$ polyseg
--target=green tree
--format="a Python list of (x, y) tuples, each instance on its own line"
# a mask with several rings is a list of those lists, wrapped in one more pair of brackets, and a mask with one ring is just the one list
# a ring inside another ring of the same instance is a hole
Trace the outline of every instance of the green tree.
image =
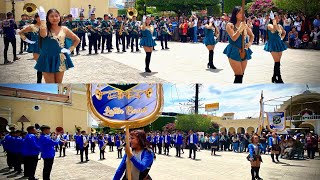
[(154, 6), (160, 11), (173, 11), (179, 15), (183, 14), (188, 15), (192, 14), (191, 13), (191, 11), (198, 10), (202, 10), (206, 9), (211, 6), (211, 7), (215, 7), (219, 5), (220, 0), (174, 0), (146, 0), (147, 6)]
[(291, 12), (302, 12), (307, 15), (313, 16), (317, 13), (319, 12), (320, 2), (319, 0), (273, 0), (273, 1), (277, 7), (284, 10), (284, 11)]
[(175, 128), (184, 131), (188, 131), (192, 129), (192, 130), (197, 131), (202, 131), (206, 133), (211, 133), (210, 130), (213, 130), (212, 122), (211, 119), (202, 115), (192, 114), (188, 115), (178, 115), (175, 124)]
[[(233, 10), (235, 6), (241, 6), (242, 4), (242, 0), (224, 0), (224, 11), (229, 14), (230, 13), (232, 13), (232, 9)], [(246, 0), (246, 4), (252, 2), (252, 0)]]

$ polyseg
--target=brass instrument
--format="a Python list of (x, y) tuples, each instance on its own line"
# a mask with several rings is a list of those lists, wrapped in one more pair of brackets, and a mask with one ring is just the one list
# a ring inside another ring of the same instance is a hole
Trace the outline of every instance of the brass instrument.
[(121, 22), (121, 25), (119, 31), (119, 32), (120, 37), (123, 33), (123, 22)]
[(135, 16), (137, 17), (138, 13), (138, 12), (135, 8), (131, 7), (130, 6), (127, 10), (127, 17), (128, 19), (132, 19), (134, 15)]
[(105, 150), (105, 149), (107, 145), (107, 141), (103, 141), (106, 143), (101, 147), (101, 150)]
[(76, 132), (80, 132), (82, 128), (75, 125)]
[(96, 129), (92, 128), (91, 129), (91, 133), (95, 134), (96, 133)]
[(23, 7), (23, 11), (26, 15), (30, 16), (34, 16), (37, 12), (37, 6), (35, 4), (31, 3), (26, 3)]
[(16, 130), (18, 126), (15, 124), (10, 124), (12, 125), (8, 125), (7, 124), (6, 129), (8, 132), (15, 131)]

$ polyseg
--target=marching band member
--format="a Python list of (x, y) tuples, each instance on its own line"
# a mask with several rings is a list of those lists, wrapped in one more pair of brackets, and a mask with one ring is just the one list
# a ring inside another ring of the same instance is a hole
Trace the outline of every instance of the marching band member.
[(70, 147), (70, 136), (68, 132), (67, 131), (65, 135), (64, 133), (64, 138), (66, 141), (66, 148)]
[(121, 136), (119, 136), (119, 137), (116, 141), (116, 145), (118, 153), (118, 157), (119, 159), (122, 158), (122, 154), (123, 144)]
[(162, 154), (162, 150), (163, 136), (158, 133), (157, 134), (156, 139), (158, 150), (158, 154)]
[(16, 175), (21, 174), (22, 168), (21, 170), (22, 158), (22, 151), (23, 141), (21, 137), (20, 138), (22, 131), (18, 130), (16, 132), (15, 130), (12, 139), (13, 137), (13, 147), (15, 148), (12, 148), (13, 157), (14, 171), (16, 171)]
[(78, 139), (81, 135), (80, 136), (80, 132), (76, 132), (76, 134), (74, 136), (74, 141), (76, 146), (76, 150), (77, 154), (75, 155), (78, 155), (80, 149), (79, 148), (79, 143), (78, 145), (79, 140)]
[(177, 157), (181, 157), (181, 149), (183, 142), (183, 137), (180, 131), (178, 131), (174, 138), (175, 138), (176, 155)]
[[(73, 67), (73, 64), (71, 60), (70, 55), (74, 48), (79, 44), (80, 40), (74, 33), (67, 28), (61, 25), (61, 21), (59, 12), (55, 9), (50, 9), (47, 14), (47, 16), (42, 6), (38, 12), (41, 21), (40, 32), (40, 37), (41, 37), (39, 42), (40, 46), (40, 55), (36, 64), (34, 68), (43, 73), (46, 83), (61, 83), (63, 79), (64, 71), (68, 70), (68, 69)], [(65, 38), (70, 38), (73, 42), (72, 46), (68, 49), (65, 48)]]
[(15, 37), (17, 26), (13, 18), (13, 14), (10, 12), (8, 12), (6, 16), (7, 16), (7, 19), (3, 20), (2, 25), (3, 30), (4, 34), (4, 40), (3, 38), (4, 46), (4, 64), (10, 64), (14, 62), (9, 61), (7, 57), (8, 47), (9, 49), (9, 43), (13, 44), (12, 45), (13, 51), (13, 61), (15, 61), (21, 59), (17, 57), (16, 50), (16, 37)]
[(40, 153), (40, 148), (38, 144), (38, 139), (36, 135), (35, 135), (37, 132), (34, 126), (29, 126), (27, 129), (28, 134), (26, 136), (24, 140), (23, 146), (24, 164), (24, 168), (25, 174), (29, 179), (30, 180), (35, 180), (35, 173), (38, 161), (39, 151)]
[(82, 12), (80, 12), (80, 19), (81, 20), (77, 21), (77, 28), (76, 33), (78, 37), (80, 40), (80, 42), (76, 48), (77, 55), (80, 55), (79, 51), (80, 49), (80, 45), (81, 43), (82, 51), (86, 50), (85, 47), (86, 38), (85, 33), (86, 33), (85, 26), (87, 25), (87, 21), (85, 19), (84, 21), (84, 16)]
[(260, 151), (264, 148), (262, 148), (261, 144), (258, 144), (259, 139), (258, 135), (253, 135), (251, 139), (251, 145), (250, 143), (248, 147), (249, 151), (248, 160), (250, 161), (251, 165), (251, 172), (252, 180), (261, 180), (263, 179), (259, 177), (260, 163), (261, 165), (262, 159), (260, 153)]
[(14, 147), (14, 137), (13, 139), (15, 128), (13, 127), (9, 127), (10, 132), (5, 136), (4, 141), (4, 146), (3, 146), (6, 153), (7, 159), (7, 164), (10, 170), (11, 169), (14, 167), (13, 154), (12, 152)]
[(115, 142), (111, 139), (113, 138), (111, 135), (110, 133), (108, 136), (109, 152), (113, 152), (113, 148), (114, 144), (113, 142)]
[(146, 67), (145, 68), (145, 72), (150, 73), (151, 73), (151, 71), (149, 67), (151, 59), (152, 49), (152, 47), (156, 46), (156, 44), (153, 38), (152, 39), (152, 35), (155, 29), (154, 28), (150, 23), (151, 22), (150, 17), (144, 16), (143, 17), (143, 24), (141, 27), (142, 33), (142, 37), (139, 44), (141, 47), (142, 45), (146, 53), (145, 63)]
[(66, 155), (65, 154), (66, 144), (66, 140), (64, 136), (62, 135), (64, 134), (58, 134), (58, 137), (60, 141), (59, 142), (59, 155), (60, 153), (59, 157), (62, 157), (62, 150), (63, 152), (63, 157), (65, 157)]
[(193, 150), (193, 159), (197, 158), (196, 157), (196, 153), (198, 140), (198, 137), (195, 132), (194, 134), (192, 130), (191, 131), (190, 129), (188, 138), (189, 152), (189, 158), (191, 158), (192, 152)]
[[(160, 33), (160, 37), (162, 50), (167, 49), (169, 49), (167, 45), (168, 37), (168, 26), (166, 20), (165, 21), (164, 17), (162, 17), (160, 22), (160, 26), (159, 24), (161, 32)], [(163, 40), (165, 43), (165, 49), (163, 45), (163, 44)]]
[(110, 22), (108, 14), (106, 14), (104, 15), (104, 19), (101, 23), (99, 27), (102, 29), (102, 46), (101, 53), (104, 53), (105, 42), (106, 44), (106, 50), (107, 48), (108, 52), (112, 52), (111, 49), (111, 45), (112, 27), (111, 22)]
[(139, 52), (140, 51), (138, 47), (139, 43), (138, 44), (139, 36), (139, 25), (136, 19), (136, 16), (133, 16), (132, 19), (131, 23), (130, 21), (131, 31), (130, 35), (131, 43), (131, 52), (133, 52), (134, 47), (134, 43), (136, 47), (136, 52)]
[(212, 133), (212, 135), (209, 139), (209, 141), (211, 148), (211, 156), (214, 155), (216, 155), (216, 150), (218, 149), (219, 145), (219, 136), (218, 138), (217, 133)]
[(125, 47), (125, 37), (123, 31), (124, 33), (124, 23), (123, 21), (122, 16), (119, 15), (117, 18), (117, 22), (115, 23), (114, 28), (116, 31), (116, 44), (117, 52), (120, 52), (119, 45), (120, 40), (121, 40), (122, 46), (122, 52), (126, 52)]
[[(18, 27), (21, 31), (26, 25), (27, 27), (29, 23), (27, 19), (27, 15), (26, 14), (22, 14), (21, 17), (21, 21), (20, 19)], [(23, 54), (24, 51), (27, 51), (27, 42), (25, 41), (21, 38), (20, 45), (20, 50), (19, 54)]]
[(92, 50), (92, 46), (94, 47), (95, 53), (96, 54), (98, 54), (97, 50), (97, 46), (98, 34), (97, 28), (99, 24), (99, 22), (95, 19), (95, 15), (93, 12), (90, 17), (90, 20), (88, 22), (89, 26), (88, 24), (88, 30), (89, 30), (88, 34), (89, 44), (89, 55), (91, 55)]
[[(228, 38), (229, 44), (225, 49), (223, 53), (227, 55), (230, 64), (234, 72), (235, 76), (234, 83), (242, 83), (243, 78), (244, 74), (247, 64), (247, 60), (250, 60), (252, 52), (250, 48), (253, 42), (254, 36), (251, 30), (246, 24), (245, 22), (241, 22), (243, 17), (243, 13), (241, 7), (237, 6), (233, 9), (233, 10), (231, 18), (229, 22), (226, 26), (226, 30), (228, 34)], [(249, 43), (245, 44), (245, 57), (243, 60), (240, 55), (240, 51), (242, 47), (242, 38), (246, 38), (247, 36), (248, 34), (250, 38)], [(244, 35), (241, 34), (244, 32)]]
[(280, 147), (280, 143), (281, 139), (280, 138), (277, 134), (278, 133), (273, 132), (271, 137), (269, 137), (269, 147), (271, 150), (271, 157), (273, 162), (275, 162), (274, 158), (274, 154), (276, 154), (276, 159), (279, 163), (278, 156), (279, 158), (280, 149), (281, 151)]
[(106, 142), (105, 141), (103, 138), (103, 136), (99, 136), (98, 143), (100, 151), (100, 160), (105, 159), (104, 155), (105, 151), (105, 147), (103, 150), (103, 148)]
[(89, 161), (88, 156), (88, 148), (89, 144), (88, 139), (86, 136), (86, 132), (85, 131), (81, 131), (81, 135), (78, 139), (78, 141), (80, 152), (80, 158), (82, 163), (83, 161), (83, 153), (85, 153), (86, 162), (87, 161)]
[(205, 27), (204, 31), (205, 35), (204, 41), (203, 41), (209, 51), (209, 61), (207, 65), (208, 68), (211, 69), (216, 69), (216, 68), (213, 63), (213, 58), (215, 45), (217, 44), (216, 38), (214, 37), (219, 35), (219, 29), (214, 25), (213, 20), (215, 19), (211, 18), (210, 19), (205, 26)]
[(91, 153), (95, 153), (95, 148), (96, 144), (95, 144), (97, 140), (97, 138), (95, 134), (91, 133), (91, 136), (89, 137), (90, 147)]
[(54, 139), (51, 138), (50, 133), (50, 127), (45, 125), (42, 125), (40, 129), (42, 133), (41, 134), (39, 139), (39, 143), (41, 154), (41, 158), (42, 158), (44, 162), (43, 173), (43, 180), (50, 180), (50, 176), (54, 160), (55, 154), (54, 146), (59, 144), (60, 140), (59, 137), (54, 137)]
[(124, 25), (125, 29), (124, 34), (126, 41), (127, 42), (126, 49), (129, 49), (130, 41), (130, 35), (131, 31), (129, 27), (130, 27), (130, 23), (127, 17), (124, 15)]
[[(120, 164), (116, 171), (115, 176), (114, 174), (113, 180), (120, 180), (126, 170), (126, 163), (127, 157), (131, 162), (132, 163), (131, 170), (131, 176), (133, 180), (136, 180), (141, 179), (148, 180), (152, 178), (148, 174), (151, 168), (153, 161), (154, 157), (154, 153), (149, 148), (149, 144), (147, 143), (146, 136), (145, 132), (142, 130), (135, 130), (130, 133), (130, 145), (132, 149), (125, 147), (126, 154), (124, 155)], [(126, 173), (123, 178), (126, 179)]]
[(168, 157), (169, 153), (169, 149), (171, 141), (171, 138), (170, 133), (166, 132), (166, 135), (164, 137), (164, 147), (165, 145), (164, 154), (166, 154)]
[(151, 142), (152, 146), (152, 150), (155, 154), (156, 153), (157, 145), (156, 147), (157, 141), (157, 135), (156, 137), (155, 133), (152, 133)]
[[(74, 33), (76, 33), (72, 31), (75, 27), (76, 29), (76, 24), (73, 20), (72, 14), (68, 14), (70, 15), (67, 15), (67, 18), (65, 26)], [(70, 38), (66, 38), (65, 44), (65, 48), (67, 48), (67, 49), (71, 47), (72, 45), (72, 40)], [(72, 56), (74, 53), (74, 51), (71, 51)]]
[[(29, 43), (27, 51), (29, 53), (33, 53), (33, 59), (37, 61), (39, 57), (40, 53), (39, 44), (39, 31), (41, 23), (40, 19), (38, 14), (35, 14), (35, 23), (30, 24), (32, 25), (25, 26), (20, 32), (19, 30), (19, 34), (22, 40), (28, 43)], [(38, 71), (37, 72), (37, 83), (41, 83), (42, 79), (42, 72)], [(25, 33), (30, 33), (30, 41), (25, 35)]]
[(281, 77), (280, 67), (280, 63), (282, 54), (282, 52), (286, 50), (287, 48), (286, 44), (281, 40), (285, 38), (286, 32), (280, 24), (279, 25), (280, 18), (278, 14), (271, 11), (270, 15), (270, 19), (273, 21), (267, 26), (267, 41), (265, 45), (264, 50), (270, 52), (274, 60), (274, 70), (272, 79), (272, 83), (283, 83), (283, 81)]
[[(97, 38), (97, 45), (99, 51), (100, 49), (101, 44), (102, 32), (99, 30), (101, 29), (98, 29)], [(99, 17), (97, 18), (98, 22), (98, 27), (101, 25), (102, 19), (103, 18)]]

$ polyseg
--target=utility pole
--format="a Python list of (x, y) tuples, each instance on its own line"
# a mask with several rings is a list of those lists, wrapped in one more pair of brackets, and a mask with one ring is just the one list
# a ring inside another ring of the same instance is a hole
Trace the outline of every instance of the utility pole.
[(196, 86), (195, 97), (195, 114), (198, 114), (199, 104), (199, 84), (196, 84), (195, 88)]
[(11, 0), (12, 5), (12, 9), (13, 19), (15, 19), (15, 1), (13, 0)]

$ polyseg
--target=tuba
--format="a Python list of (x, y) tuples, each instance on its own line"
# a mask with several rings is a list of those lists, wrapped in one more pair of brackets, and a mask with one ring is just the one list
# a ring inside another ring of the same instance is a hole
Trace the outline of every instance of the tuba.
[(135, 8), (131, 7), (130, 6), (127, 10), (127, 17), (128, 19), (132, 19), (133, 16), (136, 16), (137, 18), (138, 12)]
[(31, 3), (26, 3), (23, 8), (23, 11), (26, 15), (31, 16), (35, 15), (37, 12), (37, 6), (35, 4)]
[(96, 133), (96, 129), (92, 128), (91, 129), (91, 133), (94, 134)]
[(18, 126), (15, 124), (10, 124), (12, 125), (7, 125), (6, 128), (7, 131), (10, 132), (15, 131), (16, 130)]

